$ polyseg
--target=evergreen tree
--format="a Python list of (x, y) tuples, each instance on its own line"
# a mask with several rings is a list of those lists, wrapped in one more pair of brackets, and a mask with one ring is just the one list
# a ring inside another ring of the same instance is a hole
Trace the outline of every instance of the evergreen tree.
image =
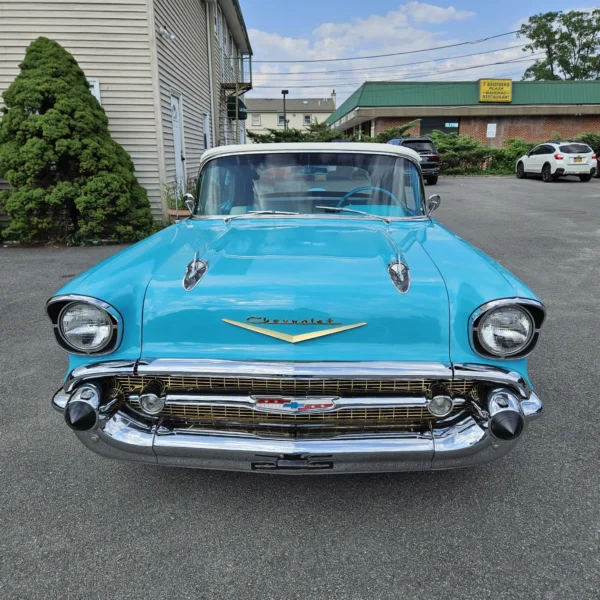
[(101, 106), (91, 93), (85, 76), (74, 57), (55, 41), (41, 37), (31, 43), (20, 66), (21, 72), (3, 95), (5, 106), (0, 124), (0, 176), (8, 180), (11, 187), (0, 199), (11, 222), (4, 238), (30, 242), (71, 237), (82, 241), (103, 238), (125, 241), (136, 241), (151, 233), (154, 227), (146, 191), (139, 184), (134, 173), (134, 166), (127, 152), (110, 137), (108, 120)]

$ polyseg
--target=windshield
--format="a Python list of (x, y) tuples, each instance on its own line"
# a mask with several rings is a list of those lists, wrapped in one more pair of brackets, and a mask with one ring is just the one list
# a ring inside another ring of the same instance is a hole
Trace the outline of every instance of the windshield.
[(328, 209), (347, 208), (385, 217), (411, 217), (424, 215), (424, 198), (419, 169), (407, 158), (385, 155), (350, 153), (301, 153), (241, 154), (219, 158), (209, 161), (201, 172), (199, 184), (199, 199), (195, 215), (241, 215), (259, 211), (282, 211), (301, 214), (343, 214)]

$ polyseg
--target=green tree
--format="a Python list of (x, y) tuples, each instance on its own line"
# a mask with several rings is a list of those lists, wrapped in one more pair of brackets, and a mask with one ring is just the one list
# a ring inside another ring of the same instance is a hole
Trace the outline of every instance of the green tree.
[(20, 73), (2, 96), (6, 105), (0, 125), (0, 175), (9, 181), (11, 188), (0, 199), (11, 221), (4, 238), (30, 242), (64, 238), (70, 236), (83, 241), (103, 237), (122, 241), (135, 241), (151, 233), (154, 227), (146, 191), (139, 184), (135, 176), (133, 163), (125, 150), (111, 138), (105, 112), (91, 93), (84, 74), (71, 54), (54, 41), (41, 37), (31, 43), (20, 66)]
[(600, 8), (589, 11), (550, 12), (532, 15), (526, 23), (522, 25), (517, 35), (530, 41), (522, 48), (526, 52), (536, 53), (543, 52), (546, 56), (535, 61), (524, 73), (523, 80), (587, 80), (600, 78)]
[(378, 134), (374, 138), (370, 138), (375, 142), (382, 143), (386, 143), (393, 139), (404, 137), (405, 134), (415, 127), (420, 123), (420, 119), (416, 119), (414, 120), (402, 125), (390, 128)]
[(248, 137), (257, 143), (311, 142), (329, 142), (339, 140), (385, 143), (390, 140), (396, 138), (401, 137), (409, 130), (418, 125), (421, 119), (417, 119), (403, 125), (391, 128), (379, 134), (373, 138), (365, 135), (359, 136), (355, 134), (350, 135), (330, 127), (324, 122), (313, 121), (304, 131), (296, 129), (268, 129), (266, 134), (259, 134), (248, 131)]

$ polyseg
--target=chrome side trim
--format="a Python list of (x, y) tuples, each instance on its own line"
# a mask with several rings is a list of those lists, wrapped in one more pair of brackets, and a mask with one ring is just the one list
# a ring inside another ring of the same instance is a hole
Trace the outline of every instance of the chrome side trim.
[[(468, 327), (468, 334), (471, 347), (475, 353), (486, 358), (492, 358), (506, 360), (515, 360), (523, 358), (529, 355), (536, 347), (542, 325), (545, 320), (546, 313), (545, 306), (539, 301), (528, 298), (515, 297), (494, 300), (483, 304), (474, 311), (469, 318)], [(476, 341), (478, 334), (478, 323), (485, 314), (493, 310), (503, 306), (518, 306), (527, 312), (530, 316), (534, 325), (534, 329), (527, 344), (524, 349), (514, 354), (502, 355), (496, 355), (480, 350)], [(540, 310), (541, 319), (536, 319), (536, 315), (527, 307), (534, 307)]]
[[(60, 347), (69, 354), (84, 356), (102, 356), (113, 353), (121, 344), (123, 332), (123, 319), (118, 310), (108, 303), (95, 297), (75, 294), (65, 294), (52, 297), (47, 302), (45, 308), (47, 315), (51, 319), (55, 336)], [(60, 325), (60, 318), (63, 312), (70, 304), (75, 302), (79, 302), (91, 304), (100, 308), (107, 312), (112, 321), (112, 331), (116, 331), (117, 335), (114, 344), (111, 344), (112, 335), (103, 347), (96, 351), (83, 352), (73, 348), (63, 336)], [(57, 313), (55, 319), (51, 314), (50, 309), (53, 305), (60, 303), (64, 304)]]

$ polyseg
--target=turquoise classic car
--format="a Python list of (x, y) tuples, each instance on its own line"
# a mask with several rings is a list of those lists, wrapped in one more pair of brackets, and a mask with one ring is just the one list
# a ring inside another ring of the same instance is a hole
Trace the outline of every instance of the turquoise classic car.
[(408, 148), (383, 144), (333, 143), (230, 146), (207, 151), (202, 157), (197, 194), (186, 199), (192, 216), (113, 256), (73, 280), (48, 301), (47, 310), (59, 345), (69, 353), (69, 372), (52, 402), (84, 445), (103, 456), (169, 466), (285, 473), (336, 473), (443, 469), (475, 465), (501, 456), (515, 445), (530, 421), (540, 415), (543, 406), (530, 385), (526, 359), (536, 345), (545, 316), (544, 304), (506, 269), (431, 218), (440, 196), (426, 199), (418, 155)]

